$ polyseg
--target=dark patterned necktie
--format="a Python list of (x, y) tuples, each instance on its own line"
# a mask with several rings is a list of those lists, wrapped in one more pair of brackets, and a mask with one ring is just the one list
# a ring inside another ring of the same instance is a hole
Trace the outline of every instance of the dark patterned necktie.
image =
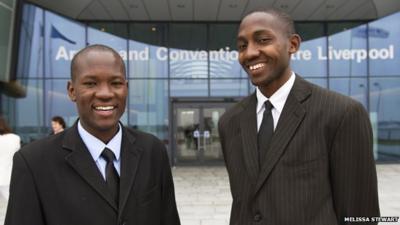
[(266, 101), (264, 104), (265, 108), (261, 125), (258, 133), (257, 140), (258, 147), (259, 153), (259, 162), (260, 168), (261, 168), (267, 151), (274, 132), (274, 124), (272, 115), (271, 111), (273, 107), (273, 106), (270, 101)]
[(115, 160), (115, 156), (113, 152), (109, 149), (105, 148), (102, 153), (101, 155), (106, 161), (106, 169), (105, 171), (106, 183), (109, 189), (117, 204), (118, 206), (119, 194), (119, 176), (114, 166), (113, 161)]

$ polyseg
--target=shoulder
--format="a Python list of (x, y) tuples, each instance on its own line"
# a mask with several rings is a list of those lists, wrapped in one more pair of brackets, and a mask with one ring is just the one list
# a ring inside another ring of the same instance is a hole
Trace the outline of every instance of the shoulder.
[(0, 136), (2, 139), (7, 140), (8, 143), (18, 143), (19, 145), (20, 141), (20, 137), (17, 135), (13, 133), (7, 133), (9, 134), (0, 135)]
[(44, 138), (37, 140), (23, 146), (18, 152), (22, 157), (28, 161), (34, 161), (39, 162), (45, 160), (43, 159), (47, 159), (57, 151), (57, 149), (62, 149), (62, 142), (65, 132), (63, 132), (58, 134), (44, 137)]
[(357, 115), (367, 115), (366, 109), (364, 107), (360, 102), (350, 97), (322, 87), (318, 86), (307, 81), (304, 81), (310, 89), (311, 93), (310, 98), (305, 101), (305, 106), (307, 111), (322, 115), (326, 117), (330, 118), (334, 121), (338, 122), (347, 116), (355, 113)]
[(219, 125), (222, 126), (226, 123), (230, 123), (233, 120), (237, 119), (238, 116), (240, 116), (241, 112), (246, 108), (252, 99), (253, 98), (255, 98), (254, 94), (253, 94), (246, 97), (237, 103), (235, 104), (224, 113), (219, 120)]
[(134, 140), (134, 142), (142, 148), (148, 149), (149, 148), (165, 148), (164, 145), (160, 139), (154, 135), (149, 133), (134, 129), (129, 128), (127, 127), (123, 127), (125, 128), (124, 130), (127, 134), (127, 136), (126, 137), (131, 139), (132, 137)]

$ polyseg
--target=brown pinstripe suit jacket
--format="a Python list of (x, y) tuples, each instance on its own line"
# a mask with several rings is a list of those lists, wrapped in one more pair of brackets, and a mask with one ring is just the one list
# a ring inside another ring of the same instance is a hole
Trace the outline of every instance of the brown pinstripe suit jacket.
[(252, 94), (237, 104), (223, 115), (219, 123), (219, 129), (224, 156), (229, 176), (233, 199), (230, 224), (235, 225), (261, 224), (266, 225), (324, 225), (351, 224), (344, 221), (344, 217), (356, 217), (379, 216), (376, 169), (372, 151), (372, 132), (368, 115), (361, 104), (348, 97), (321, 88), (306, 81), (297, 75), (296, 80), (285, 104), (268, 150), (261, 165), (258, 164), (256, 117), (256, 95)]

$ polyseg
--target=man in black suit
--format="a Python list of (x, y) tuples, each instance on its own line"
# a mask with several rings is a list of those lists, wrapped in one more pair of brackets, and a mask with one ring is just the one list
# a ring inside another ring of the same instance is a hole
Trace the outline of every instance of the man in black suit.
[(85, 48), (75, 55), (71, 64), (71, 79), (68, 83), (68, 93), (71, 100), (76, 103), (79, 116), (79, 120), (70, 128), (58, 134), (27, 145), (15, 154), (11, 182), (9, 202), (5, 221), (5, 225), (110, 225), (114, 224), (129, 225), (180, 225), (175, 199), (173, 182), (166, 149), (158, 139), (151, 135), (124, 127), (119, 120), (125, 110), (126, 99), (128, 90), (124, 62), (117, 52), (107, 46), (93, 45)]
[(276, 9), (269, 9), (248, 14), (241, 22), (238, 33), (237, 42), (240, 62), (252, 82), (257, 88), (255, 93), (245, 98), (222, 116), (219, 122), (219, 129), (224, 156), (229, 176), (233, 199), (230, 225), (327, 225), (348, 224), (357, 219), (348, 217), (366, 217), (379, 216), (376, 169), (372, 151), (372, 135), (369, 117), (362, 105), (348, 97), (321, 88), (306, 81), (293, 73), (289, 65), (291, 57), (299, 48), (301, 39), (295, 32), (292, 19), (286, 14)]

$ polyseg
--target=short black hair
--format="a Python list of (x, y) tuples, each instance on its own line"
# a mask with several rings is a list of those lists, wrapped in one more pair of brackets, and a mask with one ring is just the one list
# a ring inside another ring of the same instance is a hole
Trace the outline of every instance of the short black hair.
[(108, 46), (100, 44), (93, 44), (95, 45), (91, 45), (87, 46), (79, 51), (79, 52), (75, 54), (71, 62), (71, 78), (72, 82), (75, 78), (78, 67), (78, 63), (77, 63), (80, 56), (84, 55), (86, 53), (94, 50), (97, 51), (101, 51), (110, 52), (118, 59), (119, 59), (123, 67), (125, 77), (125, 64), (123, 60), (118, 52), (112, 48)]
[(52, 116), (52, 121), (59, 123), (64, 129), (66, 128), (66, 124), (64, 120), (61, 116), (54, 116), (53, 118)]
[(294, 27), (294, 22), (290, 15), (285, 12), (284, 11), (277, 8), (271, 7), (268, 8), (258, 9), (250, 12), (243, 17), (242, 20), (248, 16), (255, 13), (262, 13), (269, 14), (273, 16), (278, 19), (281, 23), (283, 23), (285, 30), (286, 31), (288, 36), (290, 36), (294, 34), (296, 34), (295, 25)]

